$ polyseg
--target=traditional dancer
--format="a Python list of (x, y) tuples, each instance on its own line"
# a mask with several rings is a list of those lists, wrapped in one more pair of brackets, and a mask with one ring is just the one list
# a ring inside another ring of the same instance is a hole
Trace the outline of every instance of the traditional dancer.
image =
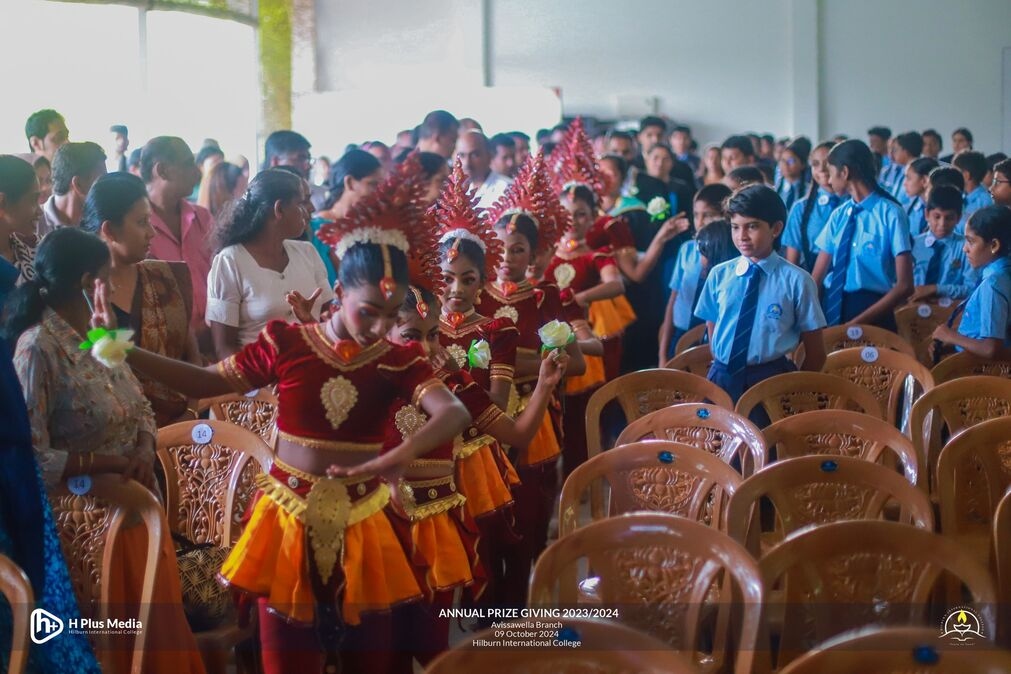
[[(555, 195), (541, 154), (525, 163), (512, 186), (490, 212), (488, 218), (505, 250), (503, 261), (497, 271), (497, 281), (486, 284), (479, 308), (483, 314), (514, 319), (519, 332), (515, 378), (515, 393), (508, 412), (515, 417), (530, 404), (537, 379), (542, 341), (539, 330), (553, 321), (569, 323), (578, 341), (566, 345), (570, 359), (566, 376), (582, 376), (586, 368), (581, 347), (601, 353), (600, 344), (591, 331), (583, 311), (573, 300), (571, 290), (563, 292), (554, 284), (544, 282), (534, 287), (526, 277), (526, 271), (536, 256), (546, 254), (549, 260), (560, 234), (569, 226), (569, 217)], [(561, 403), (555, 396), (548, 416), (544, 419), (536, 436), (525, 451), (511, 452), (522, 483), (513, 487), (517, 527), (524, 539), (505, 551), (505, 582), (499, 589), (499, 604), (523, 604), (532, 563), (544, 548), (558, 488), (557, 460), (561, 452)]]
[[(449, 441), (465, 428), (470, 415), (435, 375), (420, 345), (397, 346), (384, 339), (398, 317), (409, 283), (407, 252), (431, 250), (433, 234), (419, 203), (425, 188), (417, 161), (409, 160), (383, 185), (352, 208), (347, 216), (321, 228), (319, 235), (339, 257), (338, 290), (341, 306), (326, 323), (303, 325), (270, 322), (255, 342), (216, 366), (202, 369), (135, 349), (129, 358), (135, 367), (190, 396), (206, 397), (277, 384), (279, 393), (277, 458), (268, 474), (257, 477), (258, 491), (248, 524), (220, 573), (229, 586), (261, 596), (259, 616), (265, 672), (320, 671), (335, 671), (343, 660), (343, 673), (391, 671), (392, 607), (423, 595), (385, 510), (391, 492), (378, 473), (396, 476), (409, 461)], [(396, 400), (411, 399), (426, 413), (428, 421), (396, 447), (379, 457)], [(434, 258), (414, 254), (420, 266), (434, 274)], [(308, 627), (315, 623), (320, 642)]]

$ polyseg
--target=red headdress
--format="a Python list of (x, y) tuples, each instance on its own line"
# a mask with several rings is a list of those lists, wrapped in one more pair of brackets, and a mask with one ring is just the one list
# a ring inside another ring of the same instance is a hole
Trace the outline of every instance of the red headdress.
[(381, 247), (384, 263), (384, 276), (379, 286), (387, 298), (392, 296), (396, 289), (387, 248), (394, 247), (404, 252), (408, 259), (411, 283), (424, 286), (436, 292), (441, 289), (442, 275), (439, 266), (436, 237), (430, 222), (425, 217), (424, 195), (427, 188), (427, 178), (415, 152), (410, 156), (370, 195), (355, 204), (347, 215), (333, 223), (322, 224), (317, 234), (320, 241), (331, 247), (338, 259), (342, 258), (349, 249), (358, 244), (374, 244)]
[(441, 237), (439, 243), (443, 243), (451, 239), (455, 240), (453, 246), (447, 253), (451, 260), (456, 257), (460, 240), (468, 240), (480, 247), (485, 256), (485, 273), (487, 278), (494, 278), (503, 256), (504, 248), (486, 217), (479, 217), (475, 192), (463, 172), (461, 161), (457, 158), (447, 182), (433, 210)]
[(529, 215), (538, 227), (538, 252), (553, 249), (557, 241), (570, 225), (570, 216), (561, 204), (553, 187), (551, 178), (545, 165), (543, 154), (539, 152), (530, 156), (520, 169), (513, 183), (488, 212), (488, 221), (493, 224), (498, 223), (503, 217), (511, 215)]
[(604, 190), (604, 179), (598, 166), (592, 144), (584, 129), (582, 118), (577, 117), (570, 125), (555, 151), (560, 156), (553, 163), (556, 168), (554, 174), (556, 191), (560, 194), (573, 184), (585, 184), (600, 198)]

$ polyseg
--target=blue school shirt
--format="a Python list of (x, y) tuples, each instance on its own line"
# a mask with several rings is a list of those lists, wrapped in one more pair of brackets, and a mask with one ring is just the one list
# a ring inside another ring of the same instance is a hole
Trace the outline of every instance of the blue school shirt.
[(678, 252), (673, 272), (670, 278), (669, 286), (670, 290), (677, 293), (672, 312), (673, 325), (677, 328), (684, 330), (689, 329), (692, 321), (694, 309), (693, 303), (697, 289), (699, 277), (702, 267), (702, 260), (696, 241), (692, 239), (681, 246)]
[[(816, 285), (809, 274), (773, 252), (766, 258), (756, 263), (763, 276), (759, 287), (755, 325), (751, 334), (747, 359), (747, 365), (751, 366), (773, 361), (793, 352), (800, 342), (801, 333), (824, 328), (826, 323), (818, 298)], [(743, 273), (747, 272), (751, 262), (742, 256), (716, 266), (710, 272), (698, 303), (695, 314), (700, 318), (714, 323), (711, 347), (715, 360), (725, 364), (729, 362), (741, 306), (744, 300), (748, 279)]]
[(796, 202), (804, 197), (806, 190), (806, 185), (803, 177), (797, 181), (792, 183), (781, 177), (775, 182), (775, 190), (784, 203), (788, 211)]
[(838, 207), (842, 199), (823, 188), (819, 187), (815, 196), (816, 200), (806, 227), (807, 232), (808, 250), (804, 250), (801, 235), (801, 221), (807, 201), (806, 197), (797, 201), (790, 210), (782, 238), (781, 244), (801, 252), (800, 266), (809, 272), (813, 269), (819, 250), (816, 244), (816, 240), (826, 225), (833, 210)]
[(1004, 256), (995, 260), (979, 271), (980, 283), (966, 301), (958, 331), (962, 335), (975, 339), (997, 338), (1006, 346), (1011, 346), (1011, 341), (1008, 337), (1009, 322), (1011, 322), (1011, 309), (1008, 302), (1011, 297), (1011, 259)]
[[(844, 292), (869, 291), (881, 294), (887, 293), (896, 283), (895, 258), (911, 250), (908, 220), (904, 211), (900, 205), (876, 192), (872, 192), (859, 204), (862, 210), (858, 213), (844, 288)], [(820, 250), (834, 256), (843, 231), (849, 220), (854, 204), (853, 200), (849, 200), (833, 212), (816, 243)], [(825, 275), (824, 288), (829, 289), (832, 277), (831, 272)]]
[(915, 237), (926, 232), (928, 228), (925, 217), (925, 205), (923, 199), (918, 196), (913, 198), (906, 204), (904, 204), (907, 217), (909, 221), (911, 236)]
[(929, 231), (914, 237), (912, 250), (914, 285), (918, 286), (927, 285), (926, 277), (930, 261), (936, 248), (940, 247), (941, 251), (940, 279), (937, 283), (937, 292), (939, 296), (953, 298), (968, 297), (976, 283), (977, 275), (969, 263), (964, 252), (964, 237), (954, 233), (943, 239), (936, 239)]
[(889, 160), (888, 164), (884, 164), (879, 174), (879, 182), (884, 189), (890, 193), (894, 194), (896, 183), (901, 184), (904, 176), (905, 166)]
[(904, 187), (904, 176), (905, 170), (902, 175), (893, 186), (891, 193), (903, 207), (908, 207), (913, 198), (909, 196)]
[(974, 212), (979, 209), (993, 204), (993, 200), (988, 190), (982, 185), (978, 185), (974, 190), (965, 196), (965, 207), (963, 217), (963, 221), (967, 221), (969, 217)]

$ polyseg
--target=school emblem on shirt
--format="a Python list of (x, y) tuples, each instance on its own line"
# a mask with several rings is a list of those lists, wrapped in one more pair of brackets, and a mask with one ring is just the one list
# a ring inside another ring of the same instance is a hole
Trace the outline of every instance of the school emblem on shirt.
[(932, 247), (936, 242), (936, 238), (932, 235), (927, 235), (924, 240), (924, 244), (928, 247)]
[(817, 202), (820, 206), (824, 206), (828, 204), (829, 202), (829, 196), (824, 194), (819, 197)]
[(781, 305), (777, 303), (771, 303), (767, 308), (766, 313), (766, 317), (772, 320), (778, 320), (782, 317), (783, 309)]

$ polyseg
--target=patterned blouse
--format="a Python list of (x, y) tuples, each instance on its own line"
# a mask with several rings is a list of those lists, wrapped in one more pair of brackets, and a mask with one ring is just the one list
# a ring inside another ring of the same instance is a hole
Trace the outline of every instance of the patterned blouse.
[(11, 232), (10, 237), (10, 244), (13, 255), (13, 264), (17, 269), (19, 273), (18, 286), (25, 281), (35, 280), (35, 271), (33, 265), (35, 254), (36, 242), (33, 237), (26, 240)]
[(54, 486), (60, 482), (70, 454), (92, 452), (110, 455), (134, 455), (139, 432), (144, 431), (156, 436), (156, 427), (152, 410), (129, 366), (124, 364), (114, 368), (107, 368), (78, 346), (83, 338), (58, 314), (47, 307), (39, 324), (26, 331), (18, 340), (14, 360), (29, 412), (33, 446), (47, 486)]

